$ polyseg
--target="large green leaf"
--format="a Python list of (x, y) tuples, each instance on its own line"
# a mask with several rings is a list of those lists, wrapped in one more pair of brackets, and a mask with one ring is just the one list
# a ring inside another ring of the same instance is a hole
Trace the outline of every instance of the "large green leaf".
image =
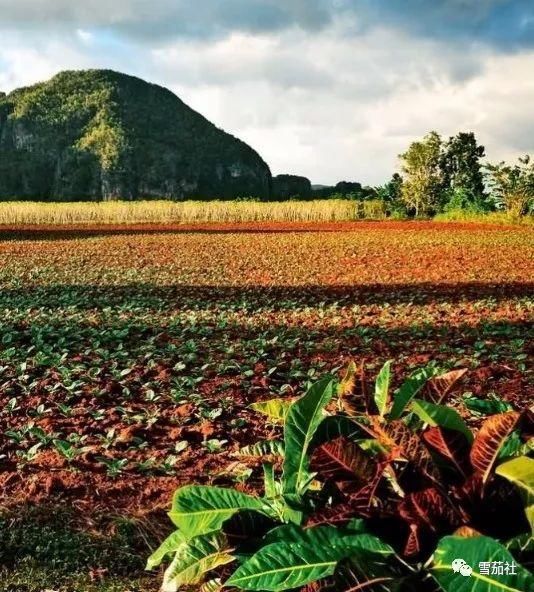
[(387, 410), (389, 402), (389, 390), (391, 378), (391, 361), (387, 361), (379, 372), (375, 382), (375, 388), (374, 399), (380, 416), (384, 416)]
[(147, 559), (146, 569), (150, 570), (160, 565), (167, 555), (177, 551), (181, 547), (187, 544), (187, 539), (181, 531), (177, 530), (170, 534), (165, 540), (151, 556)]
[(466, 424), (457, 411), (452, 408), (442, 405), (431, 403), (423, 400), (413, 399), (410, 408), (422, 421), (434, 427), (438, 426), (460, 432), (465, 435), (469, 442), (472, 442), (473, 436)]
[(389, 416), (390, 421), (400, 418), (406, 407), (414, 397), (418, 394), (428, 381), (431, 378), (437, 374), (436, 368), (432, 367), (428, 367), (419, 369), (410, 376), (401, 386), (395, 396), (393, 406)]
[(489, 395), (487, 399), (482, 399), (468, 395), (464, 395), (462, 399), (464, 404), (469, 410), (482, 415), (492, 415), (502, 413), (513, 410), (513, 406), (493, 395)]
[(267, 507), (262, 500), (231, 489), (206, 486), (187, 486), (177, 490), (173, 499), (172, 509), (169, 515), (174, 524), (179, 527), (187, 539), (220, 529), (225, 521), (241, 510), (253, 510), (266, 513)]
[(268, 545), (277, 542), (298, 543), (312, 545), (319, 545), (330, 544), (333, 540), (337, 540), (343, 537), (343, 531), (331, 526), (321, 526), (305, 528), (294, 524), (287, 524), (277, 527), (270, 531), (264, 538), (264, 544)]
[(302, 494), (309, 479), (309, 469), (308, 448), (317, 429), (324, 417), (324, 409), (333, 397), (335, 390), (335, 381), (330, 377), (326, 377), (313, 385), (304, 396), (295, 402), (291, 407), (287, 417), (284, 431), (285, 449), (285, 456), (283, 468), (283, 484), (284, 492), (290, 494)]
[(520, 490), (525, 502), (525, 512), (534, 533), (534, 459), (524, 456), (522, 456), (499, 465), (496, 470), (497, 474), (505, 478), (516, 485)]
[[(431, 572), (445, 592), (519, 592), (525, 592), (534, 588), (534, 577), (524, 568), (516, 563), (515, 574), (494, 575), (482, 573), (483, 569), (482, 563), (502, 562), (511, 565), (514, 559), (508, 550), (496, 541), (488, 537), (482, 536), (467, 538), (455, 536), (447, 536), (440, 541), (434, 556)], [(470, 577), (454, 571), (452, 564), (456, 559), (461, 559), (473, 569)]]
[[(311, 546), (320, 547), (334, 543), (338, 541), (348, 541), (352, 544), (356, 545), (358, 549), (365, 549), (370, 552), (377, 553), (384, 555), (389, 555), (394, 553), (394, 549), (375, 536), (365, 533), (365, 524), (363, 520), (354, 519), (342, 529), (329, 525), (313, 526), (304, 528), (293, 524), (279, 526), (270, 531), (264, 538), (265, 544), (271, 544), (277, 542), (299, 543)], [(365, 534), (365, 537), (356, 539), (356, 535), (360, 537)]]
[(283, 540), (265, 546), (239, 568), (226, 583), (226, 586), (234, 586), (244, 590), (276, 592), (301, 587), (311, 582), (333, 575), (338, 561), (362, 552), (385, 556), (394, 553), (393, 549), (372, 535), (363, 534), (341, 537), (336, 533), (329, 537), (328, 532), (336, 531), (327, 527), (318, 527), (313, 534), (303, 534), (303, 538), (308, 537), (309, 543), (291, 542)]
[(276, 399), (272, 399), (267, 401), (253, 403), (250, 406), (253, 410), (264, 415), (273, 422), (278, 423), (284, 423), (290, 408), (293, 402), (291, 399), (285, 399), (280, 398)]
[(165, 572), (162, 587), (162, 592), (177, 592), (181, 586), (199, 584), (206, 573), (218, 567), (234, 561), (232, 550), (228, 549), (228, 544), (225, 536), (220, 533), (196, 537), (184, 545), (179, 547), (173, 560)]

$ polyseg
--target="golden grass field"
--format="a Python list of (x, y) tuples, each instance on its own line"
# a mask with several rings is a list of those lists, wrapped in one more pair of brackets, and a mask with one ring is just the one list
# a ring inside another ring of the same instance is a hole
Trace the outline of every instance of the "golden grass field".
[(377, 201), (357, 202), (350, 200), (316, 200), (312, 201), (263, 202), (255, 201), (138, 201), (80, 202), (58, 203), (26, 202), (8, 202), (0, 203), (0, 225), (34, 224), (45, 225), (90, 224), (132, 224), (155, 223), (159, 224), (206, 223), (275, 222), (332, 222), (349, 221), (362, 218), (371, 219), (382, 219), (386, 216), (383, 204)]

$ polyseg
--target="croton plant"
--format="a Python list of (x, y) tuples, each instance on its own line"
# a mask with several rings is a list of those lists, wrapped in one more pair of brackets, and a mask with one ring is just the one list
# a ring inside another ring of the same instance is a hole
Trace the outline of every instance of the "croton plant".
[[(390, 387), (392, 372), (388, 361), (377, 376), (372, 393), (363, 392), (353, 363), (340, 381), (329, 375), (311, 386), (303, 396), (294, 400), (280, 399), (254, 404), (254, 410), (283, 425), (283, 439), (260, 442), (241, 451), (244, 456), (262, 456), (264, 481), (263, 496), (253, 496), (236, 489), (190, 485), (175, 491), (170, 518), (177, 528), (148, 560), (148, 570), (168, 561), (162, 589), (167, 592), (190, 589), (211, 592), (222, 590), (281, 591), (287, 590), (353, 592), (441, 590), (448, 592), (523, 592), (534, 589), (532, 572), (534, 515), (534, 468), (531, 412), (509, 410), (486, 417), (474, 434), (457, 410), (445, 404), (454, 384), (464, 375), (462, 369), (441, 374), (432, 366), (418, 370), (392, 395)], [(508, 566), (506, 570), (479, 570), (480, 563)], [(473, 568), (470, 576), (458, 568), (459, 562)]]

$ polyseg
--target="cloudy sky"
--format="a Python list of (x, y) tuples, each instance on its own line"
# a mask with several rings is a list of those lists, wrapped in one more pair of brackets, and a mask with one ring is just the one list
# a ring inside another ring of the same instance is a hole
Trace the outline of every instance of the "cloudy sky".
[(304, 174), (315, 183), (332, 183), (344, 179), (373, 184), (383, 183), (399, 165), (397, 155), (414, 139), (433, 129), (447, 136), (460, 130), (475, 131), (492, 160), (509, 159), (534, 150), (534, 2), (530, 0), (0, 0), (0, 90), (6, 91), (48, 78), (60, 70), (95, 67), (109, 68), (133, 74), (168, 87), (213, 122), (251, 144), (271, 166), (273, 173)]

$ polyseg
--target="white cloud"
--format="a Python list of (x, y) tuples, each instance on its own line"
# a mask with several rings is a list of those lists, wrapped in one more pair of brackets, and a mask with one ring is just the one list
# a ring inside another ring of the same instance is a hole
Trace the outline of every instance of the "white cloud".
[(384, 182), (397, 166), (397, 156), (412, 140), (433, 129), (447, 136), (460, 130), (475, 131), (492, 159), (511, 158), (526, 152), (534, 152), (534, 124), (529, 123), (534, 96), (534, 82), (530, 75), (534, 52), (527, 50), (506, 56), (484, 47), (418, 38), (386, 27), (354, 35), (355, 22), (343, 21), (311, 34), (295, 28), (274, 34), (235, 34), (215, 40), (179, 40), (152, 47), (117, 40), (114, 36), (76, 27), (64, 36), (27, 35), (22, 45), (20, 35), (4, 35), (0, 49), (0, 89), (7, 90), (47, 78), (64, 68), (109, 67), (137, 75), (171, 88), (185, 101), (222, 128), (250, 143), (266, 159), (275, 174), (285, 172), (305, 175), (317, 183), (356, 180), (372, 184)]
[(93, 34), (90, 32), (83, 29), (78, 29), (77, 28), (76, 33), (80, 40), (85, 43), (88, 44), (93, 40)]

